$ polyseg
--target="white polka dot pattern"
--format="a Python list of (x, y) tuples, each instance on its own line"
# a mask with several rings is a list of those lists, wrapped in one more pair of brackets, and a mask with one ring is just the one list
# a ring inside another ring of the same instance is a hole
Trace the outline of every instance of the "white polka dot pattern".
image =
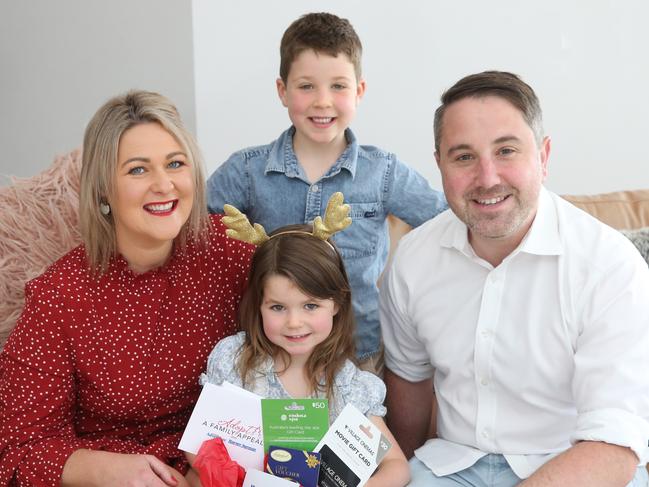
[(83, 248), (79, 246), (50, 267), (44, 274), (27, 285), (25, 309), (0, 358), (0, 485), (58, 485), (63, 466), (71, 453), (80, 448), (100, 449), (121, 453), (151, 453), (182, 471), (186, 468), (183, 456), (176, 448), (199, 392), (198, 377), (205, 366), (208, 354), (218, 340), (235, 332), (235, 313), (247, 275), (250, 260), (254, 247), (226, 237), (219, 216), (214, 215), (211, 237), (207, 248), (189, 244), (186, 253), (177, 250), (165, 267), (139, 275), (133, 274), (121, 257), (115, 259), (106, 273), (96, 280), (88, 274)]

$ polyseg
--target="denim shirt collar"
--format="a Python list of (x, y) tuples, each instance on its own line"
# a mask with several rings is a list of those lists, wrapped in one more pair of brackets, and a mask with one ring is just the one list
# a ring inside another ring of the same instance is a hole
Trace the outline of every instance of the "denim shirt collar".
[[(270, 152), (265, 170), (265, 174), (272, 172), (284, 173), (287, 177), (298, 178), (308, 182), (305, 174), (297, 159), (293, 147), (293, 137), (295, 133), (295, 127), (291, 125), (278, 139)], [(345, 131), (345, 137), (348, 143), (346, 148), (334, 164), (322, 178), (333, 177), (343, 169), (347, 170), (351, 175), (353, 179), (355, 175), (359, 148), (356, 137), (348, 127)]]

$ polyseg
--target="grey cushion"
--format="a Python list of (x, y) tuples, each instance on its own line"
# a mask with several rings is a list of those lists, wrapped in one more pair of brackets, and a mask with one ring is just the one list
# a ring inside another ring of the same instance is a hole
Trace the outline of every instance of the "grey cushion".
[(622, 233), (630, 239), (638, 249), (645, 260), (649, 264), (649, 227), (645, 227), (640, 229), (632, 230), (622, 230)]

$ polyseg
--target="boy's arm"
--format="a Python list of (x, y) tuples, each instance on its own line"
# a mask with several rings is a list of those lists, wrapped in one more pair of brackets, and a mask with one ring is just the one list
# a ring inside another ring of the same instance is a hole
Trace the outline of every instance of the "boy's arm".
[(236, 152), (229, 157), (229, 159), (216, 169), (208, 179), (207, 184), (207, 197), (208, 209), (210, 213), (223, 213), (223, 207), (226, 203), (234, 206), (242, 212), (247, 213), (249, 209), (250, 193), (250, 178), (247, 160), (242, 152)]
[(427, 180), (414, 169), (403, 163), (393, 156), (387, 177), (387, 182), (384, 197), (384, 206), (388, 214), (396, 216), (410, 225), (416, 227), (449, 208), (443, 193), (432, 188)]

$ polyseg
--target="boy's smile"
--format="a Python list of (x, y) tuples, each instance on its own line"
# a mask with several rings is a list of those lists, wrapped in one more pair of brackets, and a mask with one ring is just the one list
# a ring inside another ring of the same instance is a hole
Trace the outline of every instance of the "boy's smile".
[(277, 79), (277, 90), (283, 105), (287, 107), (289, 116), (295, 128), (294, 145), (296, 151), (300, 147), (313, 152), (319, 150), (324, 146), (334, 146), (342, 153), (347, 144), (343, 133), (354, 118), (357, 105), (365, 90), (364, 80), (357, 81), (354, 66), (345, 54), (340, 53), (335, 57), (309, 49), (304, 51), (297, 56), (291, 67), (286, 84), (281, 79)]

